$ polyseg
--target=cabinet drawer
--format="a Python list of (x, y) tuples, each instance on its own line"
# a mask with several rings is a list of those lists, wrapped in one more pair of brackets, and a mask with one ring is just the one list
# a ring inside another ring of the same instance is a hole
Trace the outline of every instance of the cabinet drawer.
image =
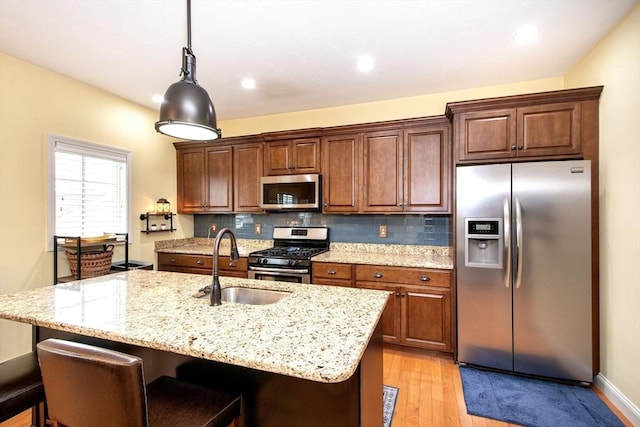
[(248, 270), (248, 260), (246, 257), (242, 257), (236, 261), (235, 267), (229, 265), (230, 260), (230, 256), (219, 256), (219, 265), (220, 271), (228, 271), (241, 272), (246, 273)]
[(341, 279), (352, 280), (352, 264), (334, 263), (312, 263), (312, 271), (313, 277), (331, 279)]
[(391, 284), (400, 284), (417, 285), (450, 288), (450, 273), (446, 271), (424, 269), (383, 266), (365, 265), (356, 265), (356, 281), (377, 282)]
[(164, 265), (169, 266), (177, 266), (191, 268), (205, 268), (212, 269), (212, 256), (179, 254), (159, 253), (158, 256), (158, 262), (160, 266)]

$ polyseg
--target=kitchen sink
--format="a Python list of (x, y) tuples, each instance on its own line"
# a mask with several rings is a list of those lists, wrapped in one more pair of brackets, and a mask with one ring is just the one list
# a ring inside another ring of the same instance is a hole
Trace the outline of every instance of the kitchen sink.
[(245, 304), (256, 305), (265, 305), (274, 303), (288, 296), (292, 292), (274, 290), (250, 288), (238, 287), (229, 287), (221, 289), (221, 300), (225, 302)]

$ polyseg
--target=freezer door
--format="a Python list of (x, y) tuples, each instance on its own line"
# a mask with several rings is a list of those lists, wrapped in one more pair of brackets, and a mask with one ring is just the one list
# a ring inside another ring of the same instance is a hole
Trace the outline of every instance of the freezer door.
[(520, 269), (514, 276), (514, 370), (523, 373), (588, 382), (592, 381), (591, 264), (591, 246), (590, 161), (562, 161), (555, 162), (513, 164), (513, 211), (518, 222), (515, 227), (521, 227), (519, 247)]
[[(508, 263), (503, 259), (503, 268), (482, 268), (465, 266), (465, 218), (504, 218), (505, 208), (509, 209), (511, 184), (511, 164), (467, 166), (457, 168), (456, 183), (456, 237), (457, 299), (458, 361), (512, 371), (512, 299), (510, 279), (508, 275)], [(503, 226), (508, 228), (508, 221), (503, 221)], [(506, 240), (503, 244), (508, 248)]]

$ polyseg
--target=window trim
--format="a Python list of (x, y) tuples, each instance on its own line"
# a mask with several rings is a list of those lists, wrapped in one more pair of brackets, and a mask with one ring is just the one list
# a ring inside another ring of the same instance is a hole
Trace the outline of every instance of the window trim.
[(47, 243), (48, 251), (54, 251), (53, 236), (56, 230), (55, 195), (55, 152), (56, 142), (60, 142), (72, 147), (77, 147), (79, 153), (95, 153), (105, 157), (111, 157), (120, 159), (124, 155), (127, 168), (126, 180), (127, 182), (127, 210), (126, 214), (127, 220), (127, 231), (129, 235), (128, 243), (131, 244), (132, 239), (133, 223), (132, 217), (133, 207), (132, 191), (133, 173), (133, 153), (129, 150), (81, 140), (53, 134), (47, 134), (46, 146), (47, 156)]

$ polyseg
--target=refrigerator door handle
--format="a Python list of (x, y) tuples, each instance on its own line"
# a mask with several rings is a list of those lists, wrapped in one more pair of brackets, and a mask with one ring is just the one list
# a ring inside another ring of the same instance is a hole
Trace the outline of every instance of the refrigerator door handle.
[(523, 231), (522, 210), (520, 202), (517, 196), (515, 200), (516, 214), (516, 245), (517, 251), (516, 258), (516, 276), (515, 287), (519, 288), (521, 284), (522, 273), (523, 253), (523, 248), (524, 244), (523, 237)]
[(504, 259), (503, 261), (505, 266), (504, 273), (504, 283), (506, 288), (510, 288), (511, 276), (511, 230), (510, 207), (509, 199), (507, 197), (504, 201), (503, 212), (504, 240)]

